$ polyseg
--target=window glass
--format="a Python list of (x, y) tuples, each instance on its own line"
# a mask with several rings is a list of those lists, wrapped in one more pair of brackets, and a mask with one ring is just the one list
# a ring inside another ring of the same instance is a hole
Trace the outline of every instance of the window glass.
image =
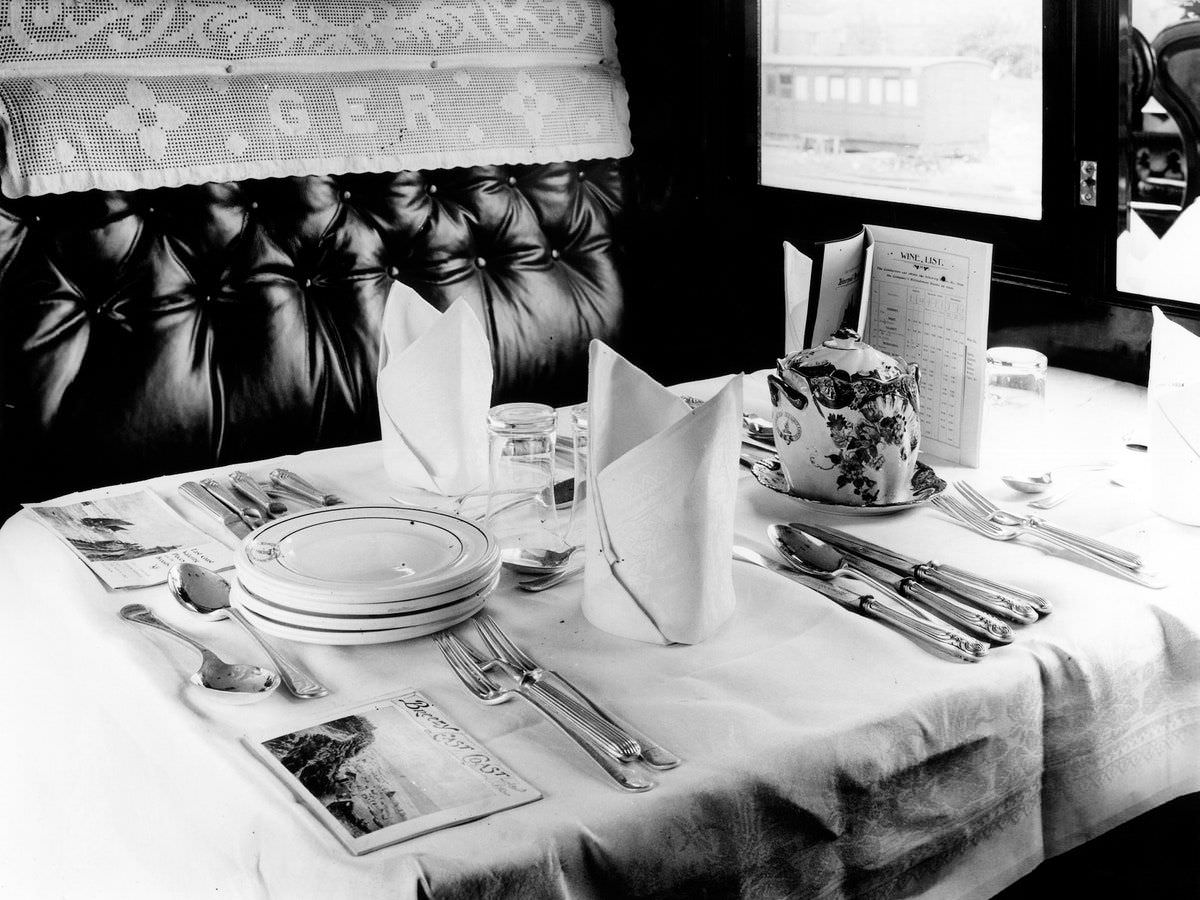
[[(844, 100), (844, 105), (775, 111), (763, 104), (759, 178), (764, 185), (894, 202), (1038, 219), (1042, 217), (1042, 0), (1009, 0), (1003, 4), (971, 2), (947, 5), (943, 0), (759, 0), (760, 65), (766, 73), (787, 65), (797, 76), (813, 79), (812, 98), (819, 103)], [(811, 134), (835, 138), (835, 151), (813, 149)]]
[(1200, 111), (1200, 64), (1193, 61), (1200, 56), (1200, 49), (1182, 51), (1175, 49), (1187, 45), (1200, 17), (1200, 4), (1184, 0), (1130, 0), (1130, 55), (1123, 113), (1128, 140), (1125, 147), (1124, 228), (1116, 240), (1116, 288), (1121, 291), (1162, 299), (1200, 303), (1200, 279), (1194, 257), (1200, 242), (1200, 200), (1192, 200), (1200, 174), (1188, 172), (1186, 141), (1180, 122), (1186, 103)]
[[(779, 96), (783, 98), (791, 98), (793, 95), (793, 76), (788, 73), (781, 73), (778, 75), (779, 87)], [(772, 77), (769, 73), (768, 78)]]

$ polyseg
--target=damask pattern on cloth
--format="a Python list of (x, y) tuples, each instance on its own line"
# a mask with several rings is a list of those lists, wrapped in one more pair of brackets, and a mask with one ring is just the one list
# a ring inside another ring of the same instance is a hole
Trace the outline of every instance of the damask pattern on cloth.
[(304, 0), (0, 0), (0, 114), (3, 118), (5, 160), (0, 185), (7, 196), (99, 189), (124, 190), (293, 175), (372, 172), (618, 157), (630, 154), (627, 99), (616, 58), (612, 10), (604, 0), (428, 0), (417, 2)]

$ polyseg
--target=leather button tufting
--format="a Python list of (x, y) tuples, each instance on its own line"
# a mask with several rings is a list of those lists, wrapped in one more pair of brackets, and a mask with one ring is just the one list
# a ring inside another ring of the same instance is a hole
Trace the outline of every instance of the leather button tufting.
[(556, 249), (552, 249), (550, 254), (552, 259), (558, 259), (560, 256), (560, 252)]
[(249, 204), (249, 208), (252, 210), (257, 210), (260, 204), (256, 201), (251, 201)]
[(482, 257), (478, 257), (475, 261), (476, 266), (480, 268), (484, 268), (487, 264), (486, 259)]
[(517, 182), (516, 177), (510, 175), (507, 179), (507, 184), (510, 186), (515, 186)]
[(428, 184), (426, 189), (428, 194), (436, 194), (438, 191), (438, 186), (435, 184)]
[(398, 280), (400, 275), (399, 268), (394, 266), (388, 268), (387, 272), (388, 276), (394, 280)]
[(351, 198), (352, 194), (350, 190), (344, 190), (341, 195), (342, 201), (347, 201)]

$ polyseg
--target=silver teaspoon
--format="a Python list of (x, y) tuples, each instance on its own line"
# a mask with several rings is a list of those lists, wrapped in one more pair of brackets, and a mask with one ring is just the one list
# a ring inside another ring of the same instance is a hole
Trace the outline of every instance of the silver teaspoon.
[(147, 607), (141, 604), (130, 604), (120, 610), (121, 617), (130, 622), (163, 631), (199, 651), (203, 657), (201, 667), (188, 679), (195, 685), (230, 703), (249, 703), (266, 697), (277, 689), (280, 679), (276, 673), (258, 666), (226, 663), (199, 642), (175, 629), (156, 617)]
[(581, 548), (578, 546), (570, 546), (563, 550), (555, 550), (547, 548), (506, 548), (501, 550), (501, 563), (513, 571), (526, 574), (545, 575), (558, 573), (566, 566), (575, 552)]
[(223, 577), (213, 571), (192, 563), (183, 563), (172, 566), (168, 574), (168, 585), (173, 595), (184, 607), (208, 620), (233, 619), (245, 629), (259, 644), (278, 668), (285, 686), (296, 697), (306, 699), (326, 696), (330, 691), (299, 666), (287, 658), (271, 644), (263, 636), (230, 601), (230, 585)]

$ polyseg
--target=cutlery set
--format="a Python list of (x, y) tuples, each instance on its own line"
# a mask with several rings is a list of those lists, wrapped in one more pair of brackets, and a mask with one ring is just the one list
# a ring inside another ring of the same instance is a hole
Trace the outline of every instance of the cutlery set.
[(340, 505), (343, 501), (336, 495), (323, 492), (298, 475), (286, 469), (278, 468), (270, 472), (268, 485), (261, 484), (248, 473), (236, 471), (229, 475), (229, 486), (214, 478), (185, 482), (179, 488), (180, 493), (213, 520), (240, 540), (267, 521), (289, 513), (294, 508), (311, 508)]
[(490, 656), (484, 654), (453, 632), (445, 631), (433, 635), (445, 659), (468, 691), (486, 705), (505, 702), (515, 696), (523, 699), (545, 716), (593, 759), (620, 788), (633, 792), (644, 792), (656, 786), (643, 767), (665, 771), (680, 764), (679, 758), (598, 705), (558, 673), (542, 668), (510, 638), (487, 613), (479, 613), (472, 620)]
[(1165, 587), (1165, 582), (1145, 567), (1145, 562), (1139, 555), (1091, 537), (1061, 528), (1035, 515), (1015, 514), (998, 507), (970, 484), (960, 481), (953, 485), (961, 497), (957, 498), (944, 495), (932, 498), (933, 505), (956, 521), (988, 539), (1004, 542), (1015, 541), (1024, 536), (1032, 536), (1070, 554), (1075, 559), (1146, 587), (1157, 589)]

